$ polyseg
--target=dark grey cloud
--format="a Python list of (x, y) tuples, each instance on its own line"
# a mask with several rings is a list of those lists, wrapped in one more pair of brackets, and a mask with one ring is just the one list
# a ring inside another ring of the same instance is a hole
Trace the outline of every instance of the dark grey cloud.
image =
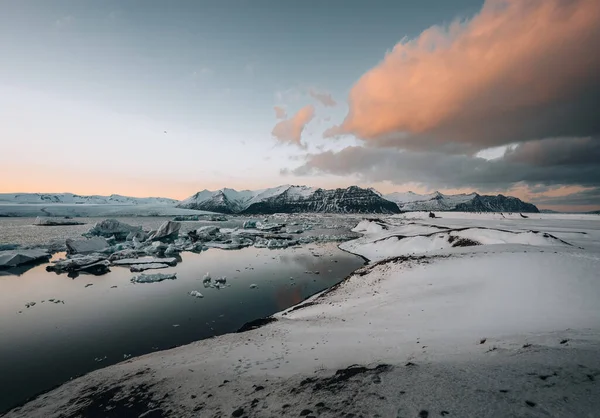
[[(435, 188), (459, 188), (470, 187), (481, 191), (507, 189), (517, 184), (525, 184), (540, 188), (563, 185), (600, 186), (600, 161), (592, 157), (598, 153), (599, 139), (583, 139), (575, 141), (568, 139), (546, 140), (519, 146), (500, 159), (489, 160), (468, 155), (398, 150), (373, 147), (349, 147), (337, 152), (330, 151), (318, 154), (309, 154), (304, 164), (291, 172), (297, 175), (307, 175), (325, 173), (343, 176), (356, 175), (365, 181), (389, 181), (396, 184), (402, 184), (410, 182), (420, 183)], [(560, 149), (571, 150), (560, 158), (556, 155)], [(576, 145), (569, 149), (569, 144)]]
[(505, 158), (507, 161), (524, 163), (545, 166), (553, 166), (600, 164), (600, 137), (587, 137), (585, 138), (557, 138), (547, 139), (543, 141), (534, 141), (523, 143), (514, 149), (507, 152)]
[(592, 205), (600, 207), (600, 188), (593, 188), (583, 191), (574, 193), (564, 196), (548, 196), (538, 197), (531, 199), (533, 203), (541, 205), (555, 205), (584, 206)]

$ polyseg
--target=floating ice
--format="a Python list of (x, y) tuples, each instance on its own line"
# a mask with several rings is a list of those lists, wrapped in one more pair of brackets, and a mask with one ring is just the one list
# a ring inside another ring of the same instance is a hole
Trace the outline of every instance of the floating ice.
[(166, 280), (173, 280), (177, 278), (176, 273), (168, 274), (157, 273), (155, 274), (145, 274), (143, 273), (138, 276), (134, 276), (130, 281), (133, 283), (149, 283), (160, 282)]
[(251, 289), (255, 289), (258, 288), (258, 285), (256, 284), (252, 284), (248, 287)]
[(246, 229), (253, 229), (257, 227), (257, 225), (259, 222), (255, 220), (248, 220), (243, 223), (243, 228)]
[(177, 259), (172, 257), (168, 258), (146, 257), (139, 258), (123, 259), (115, 260), (111, 263), (114, 265), (121, 266), (133, 265), (150, 264), (166, 264), (170, 266), (175, 266), (177, 263)]
[(81, 225), (85, 224), (82, 222), (75, 221), (71, 219), (59, 218), (46, 218), (37, 216), (33, 224), (33, 225), (42, 226), (58, 226)]
[(149, 263), (145, 264), (135, 264), (130, 266), (130, 271), (133, 272), (142, 272), (146, 270), (155, 269), (161, 269), (171, 267), (167, 264), (163, 263)]
[(167, 240), (171, 240), (175, 239), (178, 235), (179, 231), (181, 227), (181, 223), (171, 221), (167, 221), (161, 225), (158, 230), (151, 234), (148, 239), (150, 241)]
[(105, 260), (106, 256), (98, 254), (92, 255), (77, 255), (67, 259), (58, 260), (47, 266), (45, 271), (60, 273), (65, 273), (84, 272), (96, 275), (101, 275), (109, 272), (110, 271), (108, 267), (109, 262)]
[(194, 290), (190, 292), (189, 291), (189, 295), (193, 297), (199, 298), (203, 298), (204, 296), (198, 291)]
[(109, 245), (105, 238), (99, 237), (92, 237), (94, 238), (79, 240), (67, 239), (66, 242), (67, 252), (70, 254), (82, 254), (89, 253), (102, 252), (108, 249)]
[(0, 251), (0, 268), (4, 268), (13, 267), (38, 261), (50, 259), (50, 255), (48, 254), (47, 250), (8, 250), (6, 251)]
[(95, 224), (84, 236), (99, 236), (108, 238), (114, 235), (118, 240), (125, 240), (131, 232), (138, 232), (142, 230), (141, 226), (132, 226), (121, 222), (115, 219), (107, 219), (103, 221)]

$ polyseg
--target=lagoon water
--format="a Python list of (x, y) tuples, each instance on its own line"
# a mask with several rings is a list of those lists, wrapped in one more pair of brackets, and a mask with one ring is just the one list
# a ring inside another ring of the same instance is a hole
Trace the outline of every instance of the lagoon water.
[[(46, 272), (44, 264), (27, 269), (0, 272), (0, 388), (0, 412), (36, 394), (84, 373), (122, 361), (126, 358), (189, 343), (200, 339), (235, 331), (245, 323), (293, 306), (306, 298), (339, 282), (364, 263), (361, 258), (339, 250), (334, 242), (278, 250), (260, 249), (252, 247), (231, 251), (212, 249), (198, 254), (185, 252), (181, 254), (182, 261), (175, 267), (152, 272), (177, 273), (177, 279), (154, 283), (134, 284), (129, 281), (136, 274), (123, 267), (111, 267), (111, 272), (102, 276), (80, 275), (75, 278)], [(67, 236), (78, 236), (88, 228), (83, 226), (35, 228), (52, 239), (63, 239)], [(0, 219), (0, 244), (11, 243), (7, 231), (27, 242), (15, 227), (15, 219)], [(229, 287), (222, 289), (204, 288), (202, 278), (207, 271), (214, 278), (226, 276)], [(188, 294), (195, 289), (205, 296), (197, 299)], [(162, 219), (143, 219), (148, 224), (160, 224)], [(24, 220), (17, 220), (16, 224), (23, 223), (21, 231), (30, 231)], [(54, 304), (49, 298), (61, 301)], [(250, 284), (256, 284), (257, 288), (251, 289)]]

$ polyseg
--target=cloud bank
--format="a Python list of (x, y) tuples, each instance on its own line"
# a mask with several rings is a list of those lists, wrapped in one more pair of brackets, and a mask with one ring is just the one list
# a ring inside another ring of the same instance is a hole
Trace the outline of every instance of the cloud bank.
[(349, 111), (342, 124), (327, 131), (326, 136), (353, 134), (376, 146), (393, 146), (417, 150), (442, 149), (446, 152), (472, 152), (494, 146), (549, 137), (583, 137), (600, 133), (600, 119), (596, 116), (600, 93), (600, 54), (595, 52), (600, 44), (600, 0), (487, 0), (479, 14), (468, 21), (456, 21), (447, 27), (433, 26), (421, 33), (417, 39), (399, 42), (382, 62), (362, 76), (352, 88), (348, 99)]

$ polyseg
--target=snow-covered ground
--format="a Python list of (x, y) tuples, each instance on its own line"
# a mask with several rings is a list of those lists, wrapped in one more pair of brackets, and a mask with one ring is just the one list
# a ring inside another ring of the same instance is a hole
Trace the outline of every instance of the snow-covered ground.
[(129, 360), (71, 381), (6, 415), (10, 417), (105, 416), (250, 416), (390, 417), (469, 416), (596, 416), (600, 403), (600, 217), (535, 214), (525, 218), (515, 215), (442, 213), (436, 220), (416, 212), (361, 222), (355, 230), (366, 235), (340, 246), (372, 260), (341, 284), (261, 323), (257, 329), (207, 340)]

